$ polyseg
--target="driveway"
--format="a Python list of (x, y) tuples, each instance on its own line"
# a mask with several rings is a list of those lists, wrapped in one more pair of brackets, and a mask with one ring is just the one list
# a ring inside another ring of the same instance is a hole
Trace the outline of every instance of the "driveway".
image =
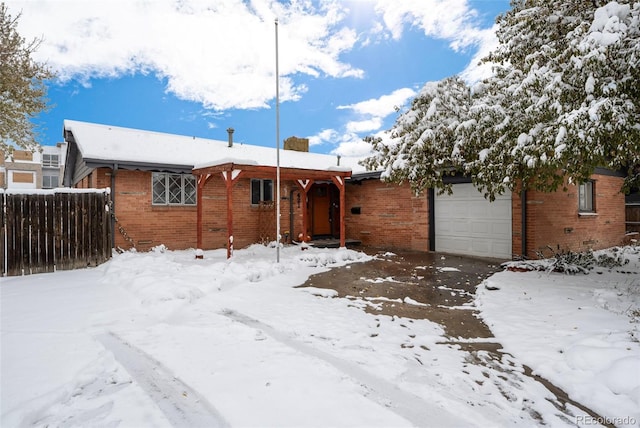
[[(481, 319), (474, 303), (476, 289), (482, 281), (501, 269), (500, 264), (502, 260), (476, 258), (437, 253), (409, 252), (405, 251), (392, 253), (370, 248), (360, 248), (365, 252), (376, 257), (369, 262), (352, 264), (310, 277), (303, 287), (329, 288), (337, 291), (339, 297), (376, 302), (376, 307), (365, 306), (365, 310), (373, 313), (412, 319), (426, 319), (439, 324), (445, 329), (448, 343), (468, 352), (468, 361), (490, 370), (498, 371), (507, 385), (517, 386), (523, 374), (544, 386), (553, 396), (552, 404), (570, 420), (574, 418), (571, 407), (575, 407), (600, 420), (604, 420), (597, 413), (570, 399), (565, 392), (546, 380), (533, 374), (529, 367), (519, 364), (504, 364), (504, 360), (515, 361), (513, 356), (505, 354), (489, 328)], [(511, 393), (504, 389), (503, 394), (507, 396)]]

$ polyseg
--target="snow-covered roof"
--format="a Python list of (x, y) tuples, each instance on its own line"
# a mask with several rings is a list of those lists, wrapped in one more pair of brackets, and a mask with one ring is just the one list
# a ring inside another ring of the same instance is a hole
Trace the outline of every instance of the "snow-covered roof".
[[(266, 147), (234, 142), (230, 148), (227, 141), (207, 139), (98, 124), (69, 120), (64, 120), (65, 132), (70, 131), (84, 159), (101, 160), (113, 162), (179, 165), (187, 165), (193, 168), (200, 168), (231, 163), (251, 165), (277, 166), (277, 151), (275, 147)], [(280, 167), (322, 170), (364, 172), (365, 168), (358, 164), (358, 158), (341, 158), (338, 166), (338, 156), (280, 149)]]

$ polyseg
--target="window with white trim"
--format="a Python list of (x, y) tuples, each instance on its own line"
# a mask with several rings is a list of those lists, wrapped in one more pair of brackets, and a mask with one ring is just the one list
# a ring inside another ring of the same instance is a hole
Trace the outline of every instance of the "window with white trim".
[(588, 181), (581, 183), (578, 187), (579, 212), (586, 213), (590, 213), (595, 212), (595, 199), (594, 195), (595, 183), (592, 181)]
[(42, 188), (45, 189), (55, 188), (59, 187), (59, 176), (57, 175), (43, 175), (42, 178)]
[(273, 180), (267, 179), (251, 179), (251, 205), (257, 205), (261, 202), (273, 201)]
[(45, 167), (55, 167), (55, 168), (59, 167), (59, 155), (55, 154), (43, 154), (42, 157), (42, 166)]
[(190, 174), (152, 173), (152, 205), (196, 205), (196, 180), (194, 176)]

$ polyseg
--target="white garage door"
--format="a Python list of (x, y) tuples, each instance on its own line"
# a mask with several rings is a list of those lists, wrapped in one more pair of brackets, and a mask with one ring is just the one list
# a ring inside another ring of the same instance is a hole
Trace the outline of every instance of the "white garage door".
[(512, 225), (511, 192), (498, 196), (494, 202), (489, 202), (471, 183), (453, 184), (453, 195), (435, 195), (435, 251), (484, 257), (511, 259), (512, 255)]

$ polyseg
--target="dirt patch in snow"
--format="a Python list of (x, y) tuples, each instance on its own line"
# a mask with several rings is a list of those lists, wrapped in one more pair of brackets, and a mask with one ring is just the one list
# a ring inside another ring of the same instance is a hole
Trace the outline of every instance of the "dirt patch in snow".
[(366, 310), (373, 313), (417, 319), (427, 319), (441, 324), (450, 338), (488, 338), (493, 336), (489, 329), (476, 315), (473, 299), (476, 287), (487, 277), (500, 270), (500, 261), (431, 253), (415, 252), (389, 253), (369, 248), (363, 250), (369, 254), (375, 255), (375, 259), (365, 263), (356, 263), (333, 269), (328, 272), (310, 277), (303, 287), (329, 288), (337, 291), (340, 297), (366, 301), (372, 303)]

